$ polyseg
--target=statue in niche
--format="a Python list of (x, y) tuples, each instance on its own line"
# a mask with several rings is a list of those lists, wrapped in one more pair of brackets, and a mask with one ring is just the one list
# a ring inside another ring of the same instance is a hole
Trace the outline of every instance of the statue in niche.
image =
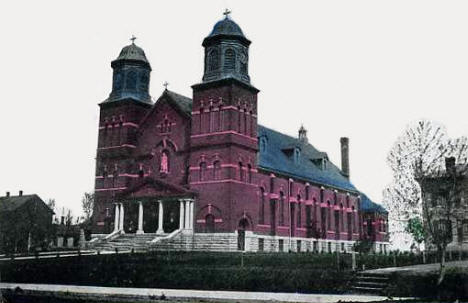
[(168, 173), (169, 167), (169, 161), (168, 157), (167, 152), (163, 151), (161, 155), (160, 164), (160, 173)]

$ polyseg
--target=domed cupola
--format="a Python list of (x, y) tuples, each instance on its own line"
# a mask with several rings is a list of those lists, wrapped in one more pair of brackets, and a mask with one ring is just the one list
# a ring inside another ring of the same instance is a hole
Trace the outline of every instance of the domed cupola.
[(132, 37), (132, 44), (124, 47), (117, 58), (111, 64), (113, 71), (113, 80), (112, 91), (106, 102), (112, 102), (127, 99), (131, 99), (142, 102), (151, 103), (151, 98), (149, 94), (149, 84), (151, 68), (150, 64), (146, 57), (143, 49), (134, 44), (135, 37)]
[(202, 44), (205, 48), (205, 64), (203, 82), (209, 82), (229, 78), (234, 78), (250, 85), (250, 78), (248, 74), (248, 49), (251, 42), (244, 35), (240, 27), (229, 16), (230, 12), (226, 9), (225, 18), (217, 22), (214, 26), (211, 32), (204, 40)]

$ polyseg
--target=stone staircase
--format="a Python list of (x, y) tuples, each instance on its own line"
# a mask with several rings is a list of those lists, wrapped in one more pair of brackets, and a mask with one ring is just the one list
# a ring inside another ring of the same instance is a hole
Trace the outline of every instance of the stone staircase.
[(154, 233), (139, 234), (135, 234), (124, 234), (120, 235), (113, 239), (109, 241), (102, 241), (96, 244), (93, 248), (97, 250), (104, 251), (115, 251), (116, 247), (120, 251), (129, 251), (133, 249), (136, 251), (147, 250), (149, 246), (147, 242), (152, 240), (158, 237), (162, 237), (165, 235), (158, 235)]
[(383, 292), (387, 286), (389, 281), (389, 277), (386, 274), (376, 273), (361, 272), (356, 275), (351, 288), (353, 292), (358, 293), (365, 293), (370, 294), (383, 295)]
[(207, 234), (199, 233), (195, 234), (191, 233), (182, 233), (171, 239), (163, 239), (154, 245), (151, 249), (154, 250), (179, 250), (202, 251), (228, 251), (237, 250), (237, 239), (231, 234), (223, 234), (219, 233), (215, 235), (211, 234)]

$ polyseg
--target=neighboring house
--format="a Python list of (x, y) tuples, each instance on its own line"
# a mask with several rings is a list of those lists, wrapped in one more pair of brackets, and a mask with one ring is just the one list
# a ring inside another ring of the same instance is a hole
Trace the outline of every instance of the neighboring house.
[[(205, 60), (203, 82), (193, 86), (193, 100), (166, 89), (154, 104), (148, 92), (151, 68), (143, 50), (133, 43), (123, 48), (116, 60), (112, 61), (113, 85), (109, 98), (100, 104), (100, 115), (95, 184), (95, 206), (93, 218), (93, 231), (96, 238), (111, 233), (118, 235), (124, 233), (157, 238), (175, 231), (181, 231), (170, 243), (183, 243), (182, 249), (244, 250), (253, 251), (323, 251), (350, 250), (355, 241), (363, 237), (363, 215), (369, 206), (370, 214), (365, 223), (374, 226), (387, 225), (386, 211), (382, 208), (372, 208), (373, 203), (352, 184), (349, 178), (348, 138), (341, 138), (342, 163), (341, 169), (332, 163), (325, 152), (321, 152), (308, 142), (307, 132), (302, 126), (296, 138), (257, 124), (257, 89), (250, 82), (248, 71), (248, 54), (250, 42), (236, 23), (227, 17), (215, 24), (211, 33), (203, 41)], [(388, 243), (386, 226), (368, 234), (383, 252)], [(315, 132), (324, 134), (325, 127)], [(128, 234), (119, 241), (130, 238)]]
[(2, 253), (16, 253), (47, 248), (50, 242), (53, 238), (53, 233), (52, 218), (54, 213), (37, 194), (25, 195), (20, 191), (18, 196), (11, 196), (8, 191), (6, 196), (0, 197), (0, 248)]
[[(422, 198), (434, 212), (434, 220), (433, 218), (434, 227), (442, 237), (446, 238), (448, 243), (447, 250), (461, 250), (468, 251), (468, 170), (466, 164), (456, 164), (454, 158), (447, 158), (445, 162), (446, 165), (445, 170), (440, 172), (437, 176), (429, 177), (419, 180), (421, 186)], [(426, 245), (427, 249), (431, 249), (431, 239), (428, 237)], [(423, 211), (423, 221), (426, 223), (427, 219)]]

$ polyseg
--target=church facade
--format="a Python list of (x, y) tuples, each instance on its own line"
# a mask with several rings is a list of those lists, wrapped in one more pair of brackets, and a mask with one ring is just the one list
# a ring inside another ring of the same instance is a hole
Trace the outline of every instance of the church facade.
[(194, 97), (188, 98), (166, 89), (154, 103), (149, 93), (151, 67), (143, 50), (133, 43), (123, 48), (116, 60), (112, 61), (113, 75), (112, 91), (107, 99), (101, 103), (96, 168), (95, 194), (96, 200), (93, 219), (94, 242), (110, 249), (114, 243), (159, 249), (278, 251), (321, 251), (350, 250), (356, 240), (367, 238), (375, 242), (375, 250), (386, 251), (388, 243), (387, 212), (371, 201), (349, 181), (348, 138), (341, 138), (342, 164), (340, 169), (329, 160), (327, 154), (316, 149), (308, 142), (306, 130), (301, 126), (297, 137), (292, 137), (258, 124), (257, 107), (259, 90), (251, 84), (248, 70), (250, 42), (236, 23), (228, 15), (217, 23), (202, 44), (205, 50), (204, 72), (202, 82), (192, 86)]

